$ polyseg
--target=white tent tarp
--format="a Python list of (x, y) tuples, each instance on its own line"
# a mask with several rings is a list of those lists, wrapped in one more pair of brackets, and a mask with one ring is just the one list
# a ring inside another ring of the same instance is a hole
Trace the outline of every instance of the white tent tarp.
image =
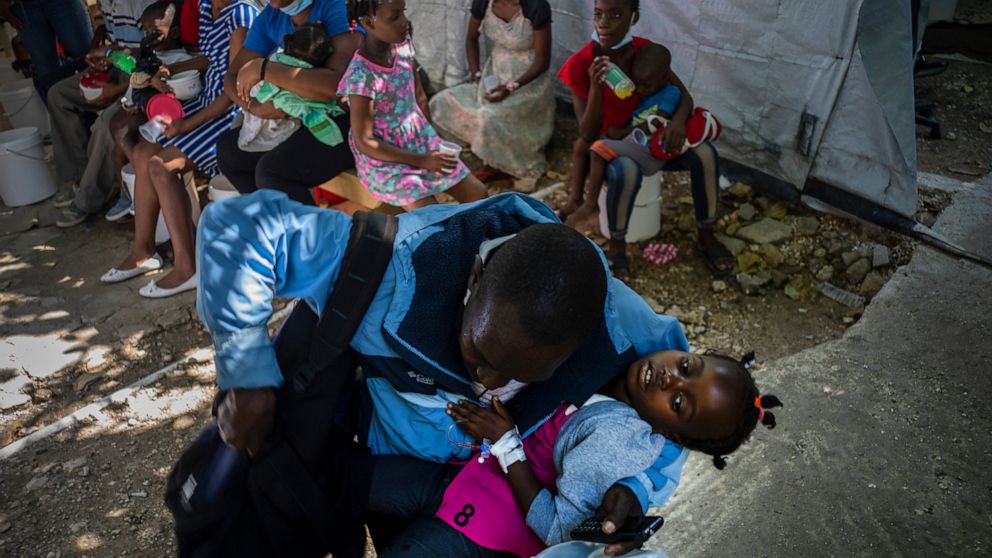
[[(641, 0), (641, 19), (634, 33), (665, 45), (673, 52), (673, 66), (699, 105), (707, 107), (724, 123), (724, 134), (717, 144), (722, 156), (803, 189), (808, 178), (815, 178), (906, 216), (916, 211), (915, 146), (913, 118), (909, 8), (898, 0), (877, 0), (862, 7), (862, 0), (693, 0)], [(464, 42), (471, 0), (408, 0), (409, 14), (414, 26), (418, 59), (435, 82), (456, 83), (467, 75)], [(553, 70), (590, 39), (592, 0), (549, 0), (553, 8)]]

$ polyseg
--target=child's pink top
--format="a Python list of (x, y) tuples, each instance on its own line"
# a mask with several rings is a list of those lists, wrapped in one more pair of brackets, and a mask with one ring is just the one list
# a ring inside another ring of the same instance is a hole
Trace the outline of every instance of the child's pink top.
[[(369, 98), (373, 101), (372, 127), (374, 136), (402, 150), (421, 154), (436, 150), (442, 140), (420, 109), (416, 101), (414, 49), (410, 40), (394, 46), (394, 62), (392, 67), (384, 67), (356, 53), (339, 83), (338, 96), (356, 95)], [(398, 163), (383, 161), (367, 156), (357, 148), (353, 134), (349, 134), (349, 140), (355, 159), (358, 174), (363, 184), (375, 198), (392, 205), (403, 206), (447, 190), (468, 176), (470, 170), (459, 160), (455, 171), (446, 174)]]
[[(436, 516), (481, 546), (494, 550), (511, 552), (521, 556), (533, 556), (547, 547), (526, 524), (525, 515), (518, 507), (510, 487), (495, 457), (490, 457), (480, 464), (476, 454), (463, 468), (448, 487)], [(554, 492), (557, 475), (553, 457), (555, 441), (562, 427), (574, 413), (567, 413), (568, 404), (561, 404), (551, 417), (529, 436), (523, 440), (524, 449), (530, 466), (542, 486)]]

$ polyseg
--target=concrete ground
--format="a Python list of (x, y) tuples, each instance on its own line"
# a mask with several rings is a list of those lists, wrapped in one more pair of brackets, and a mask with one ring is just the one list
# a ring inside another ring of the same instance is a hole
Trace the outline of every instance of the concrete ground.
[[(700, 456), (691, 460), (676, 496), (663, 511), (667, 523), (650, 544), (680, 558), (722, 555), (757, 556), (989, 556), (992, 552), (992, 381), (989, 376), (992, 365), (992, 270), (920, 246), (910, 264), (899, 271), (867, 309), (862, 319), (839, 339), (760, 366), (754, 374), (762, 390), (780, 396), (787, 407), (775, 411), (779, 426), (771, 432), (759, 427), (750, 443), (736, 454), (722, 473)], [(992, 257), (992, 174), (975, 183), (959, 185), (952, 205), (942, 213), (934, 228), (969, 250)]]

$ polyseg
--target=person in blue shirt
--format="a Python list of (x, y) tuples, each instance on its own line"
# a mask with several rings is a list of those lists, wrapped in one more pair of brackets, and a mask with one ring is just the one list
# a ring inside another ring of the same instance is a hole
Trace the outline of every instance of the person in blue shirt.
[[(252, 25), (243, 47), (232, 62), (225, 81), (225, 93), (242, 109), (263, 119), (281, 119), (287, 116), (270, 102), (262, 103), (253, 100), (250, 94), (252, 87), (262, 80), (305, 99), (320, 102), (336, 102), (338, 83), (351, 60), (362, 35), (352, 31), (344, 0), (269, 0)], [(265, 188), (281, 190), (300, 203), (314, 205), (311, 189), (354, 167), (354, 159), (347, 142), (332, 146), (322, 143), (304, 126), (270, 151), (244, 151), (238, 147), (239, 128), (222, 135), (217, 144), (217, 153), (220, 170), (241, 193), (248, 193)], [(322, 67), (303, 69), (268, 59), (283, 45), (284, 37), (307, 23), (320, 25), (331, 40), (332, 53)], [(346, 138), (350, 123), (347, 113), (333, 119)]]
[[(375, 455), (407, 455), (438, 463), (469, 457), (469, 450), (445, 411), (447, 403), (466, 399), (484, 402), (494, 394), (507, 403), (523, 436), (531, 434), (563, 401), (580, 404), (642, 354), (665, 349), (689, 350), (684, 334), (676, 319), (657, 314), (633, 291), (608, 275), (604, 255), (588, 240), (560, 223), (547, 206), (525, 195), (505, 194), (470, 204), (432, 206), (401, 215), (392, 258), (372, 303), (350, 344), (359, 356), (373, 409), (366, 440)], [(210, 205), (200, 219), (197, 254), (200, 277), (197, 310), (214, 339), (218, 385), (228, 393), (218, 412), (220, 432), (228, 445), (251, 452), (261, 446), (272, 423), (276, 387), (284, 381), (267, 330), (273, 296), (296, 297), (319, 316), (341, 264), (350, 231), (351, 217), (294, 203), (280, 193), (266, 190)], [(607, 520), (615, 525), (668, 497), (672, 479), (659, 472), (670, 464), (670, 459), (614, 487), (606, 496)]]

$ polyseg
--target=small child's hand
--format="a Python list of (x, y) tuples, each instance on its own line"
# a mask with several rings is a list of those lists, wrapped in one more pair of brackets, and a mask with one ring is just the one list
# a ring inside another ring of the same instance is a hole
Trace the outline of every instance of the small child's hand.
[(462, 400), (457, 405), (448, 403), (447, 412), (464, 431), (478, 441), (485, 439), (495, 442), (507, 432), (514, 428), (515, 422), (503, 404), (497, 398), (493, 398), (493, 410), (486, 409), (466, 400)]
[(453, 155), (444, 154), (439, 151), (432, 151), (420, 157), (420, 163), (416, 166), (429, 170), (444, 174), (449, 174), (454, 171), (457, 165), (457, 158)]

